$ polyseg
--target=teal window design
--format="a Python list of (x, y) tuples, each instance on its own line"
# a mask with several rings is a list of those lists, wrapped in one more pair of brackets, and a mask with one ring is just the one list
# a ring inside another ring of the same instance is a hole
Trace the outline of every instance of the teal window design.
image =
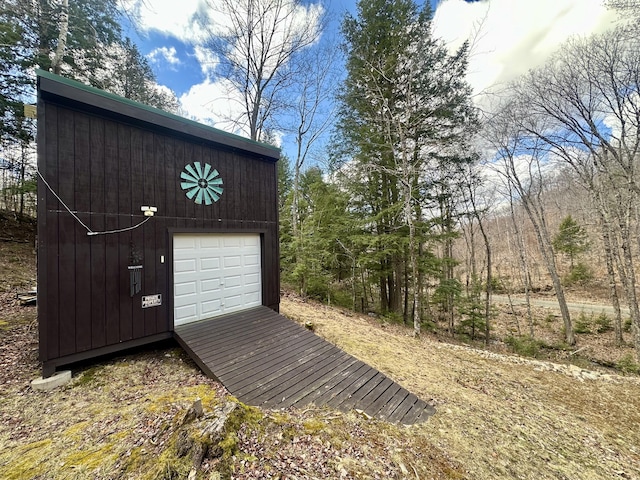
[(219, 176), (219, 172), (208, 164), (201, 165), (199, 161), (192, 164), (187, 164), (179, 176), (185, 181), (181, 181), (181, 188), (185, 190), (186, 196), (197, 204), (201, 204), (210, 205), (214, 202), (218, 201), (223, 192), (223, 181)]

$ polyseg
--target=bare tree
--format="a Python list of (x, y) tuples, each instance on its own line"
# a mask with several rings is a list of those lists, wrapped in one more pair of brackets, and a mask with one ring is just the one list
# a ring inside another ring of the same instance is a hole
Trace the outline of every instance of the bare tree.
[(323, 22), (323, 7), (318, 4), (304, 4), (298, 0), (207, 0), (208, 10), (201, 13), (200, 22), (209, 34), (207, 46), (220, 60), (218, 74), (231, 83), (240, 95), (243, 113), (239, 121), (248, 127), (251, 140), (260, 140), (274, 114), (288, 105), (283, 95), (286, 90), (296, 78), (298, 73), (293, 67), (292, 59), (306, 48), (318, 41), (322, 32)]
[[(592, 196), (600, 218), (605, 249), (612, 249), (607, 255), (607, 265), (614, 307), (616, 300), (616, 273), (623, 286), (631, 314), (637, 355), (640, 355), (640, 310), (638, 306), (636, 272), (631, 222), (640, 189), (639, 175), (640, 139), (640, 58), (637, 53), (640, 48), (640, 40), (622, 27), (588, 39), (572, 39), (543, 67), (530, 73), (514, 86), (520, 112), (514, 119), (527, 134), (544, 143), (548, 151), (547, 158), (552, 158), (571, 168)], [(615, 262), (617, 272), (612, 271), (611, 259)]]
[(605, 5), (609, 8), (619, 11), (621, 13), (621, 17), (628, 21), (636, 21), (636, 22), (640, 20), (640, 0), (606, 0)]
[(467, 199), (469, 213), (472, 218), (472, 227), (474, 218), (477, 223), (484, 242), (485, 252), (486, 266), (484, 314), (485, 321), (484, 340), (487, 346), (490, 338), (490, 326), (491, 300), (493, 284), (492, 279), (492, 253), (491, 244), (485, 224), (486, 217), (489, 212), (488, 204), (482, 202), (483, 197), (490, 204), (490, 194), (484, 191), (484, 195), (479, 194), (483, 182), (477, 171), (474, 171), (474, 166), (470, 165), (467, 172), (468, 177), (466, 182), (462, 183), (463, 189), (462, 195)]
[(61, 9), (59, 23), (58, 22), (59, 29), (57, 45), (54, 52), (53, 58), (51, 62), (51, 71), (56, 74), (60, 74), (62, 69), (62, 65), (67, 43), (67, 37), (69, 29), (69, 5), (68, 0), (62, 0), (61, 5)]
[(531, 279), (528, 255), (525, 242), (523, 236), (522, 229), (516, 217), (514, 191), (512, 181), (507, 177), (506, 181), (508, 191), (510, 214), (517, 244), (518, 256), (521, 268), (523, 288), (525, 293), (525, 301), (527, 309), (527, 317), (529, 329), (529, 335), (534, 338), (534, 325), (531, 304)]
[(498, 172), (505, 177), (516, 193), (532, 224), (540, 251), (552, 281), (565, 329), (565, 340), (570, 345), (575, 345), (575, 337), (569, 311), (557, 267), (543, 199), (546, 182), (544, 167), (546, 149), (542, 141), (533, 137), (525, 130), (517, 125), (523, 121), (517, 102), (505, 102), (499, 114), (486, 123), (485, 136), (497, 154)]
[(291, 91), (292, 96), (289, 107), (291, 114), (291, 125), (285, 125), (285, 131), (291, 131), (294, 135), (296, 147), (296, 152), (293, 164), (292, 226), (294, 237), (298, 237), (299, 214), (300, 176), (304, 165), (316, 146), (333, 122), (334, 118), (335, 108), (331, 102), (333, 98), (338, 77), (335, 69), (338, 50), (332, 44), (327, 44), (321, 48), (308, 49), (298, 60), (299, 67), (295, 69), (300, 73), (296, 79), (296, 85)]

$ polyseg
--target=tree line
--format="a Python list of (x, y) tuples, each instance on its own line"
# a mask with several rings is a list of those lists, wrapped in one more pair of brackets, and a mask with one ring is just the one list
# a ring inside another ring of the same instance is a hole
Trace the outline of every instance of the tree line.
[[(347, 15), (342, 23), (345, 76), (337, 95), (339, 107), (333, 137), (328, 150), (329, 167), (324, 171), (316, 167), (305, 170), (299, 183), (288, 185), (286, 169), (282, 168), (283, 190), (289, 198), (281, 206), (284, 278), (306, 295), (340, 303), (360, 311), (373, 311), (413, 326), (415, 335), (442, 322), (450, 333), (463, 331), (490, 339), (491, 293), (505, 280), (494, 274), (492, 255), (498, 235), (487, 230), (498, 217), (513, 218), (522, 284), (528, 300), (533, 289), (525, 229), (531, 229), (563, 318), (566, 345), (575, 345), (576, 339), (565, 293), (567, 280), (562, 278), (558, 264), (559, 255), (569, 255), (574, 276), (586, 265), (572, 262), (586, 247), (585, 230), (569, 214), (555, 230), (549, 225), (547, 206), (558, 176), (562, 175), (588, 199), (588, 211), (607, 275), (606, 283), (614, 313), (615, 341), (621, 345), (624, 319), (621, 306), (628, 307), (636, 351), (640, 353), (640, 322), (637, 297), (638, 221), (638, 149), (640, 145), (640, 62), (638, 36), (639, 3), (610, 4), (635, 14), (605, 33), (569, 40), (543, 65), (493, 92), (490, 108), (481, 112), (474, 107), (469, 87), (464, 80), (469, 52), (466, 44), (451, 54), (430, 32), (431, 11), (410, 1), (396, 2), (372, 1), (358, 3), (356, 16)], [(526, 217), (526, 228), (514, 221), (523, 212)], [(460, 241), (465, 247), (460, 256), (453, 252)]]

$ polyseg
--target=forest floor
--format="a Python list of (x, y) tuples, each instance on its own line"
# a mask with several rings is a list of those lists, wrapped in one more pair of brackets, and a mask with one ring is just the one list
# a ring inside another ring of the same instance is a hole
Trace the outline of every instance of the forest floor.
[[(32, 242), (14, 237), (12, 241), (0, 240), (0, 426), (0, 479), (274, 478), (285, 479), (379, 478), (436, 479), (640, 479), (640, 378), (603, 367), (603, 354), (613, 362), (630, 348), (616, 349), (607, 333), (579, 334), (577, 350), (586, 346), (591, 353), (576, 365), (574, 349), (542, 348), (541, 358), (525, 358), (508, 353), (506, 344), (496, 339), (488, 350), (432, 334), (413, 339), (409, 329), (370, 317), (307, 301), (285, 292), (280, 312), (298, 322), (312, 322), (318, 334), (381, 371), (436, 407), (436, 413), (424, 424), (407, 427), (367, 418), (357, 412), (343, 413), (322, 408), (263, 410), (240, 405), (220, 384), (204, 376), (182, 350), (170, 344), (74, 366), (72, 383), (47, 393), (31, 390), (29, 381), (38, 376), (36, 308), (19, 306), (14, 294), (31, 286), (36, 272)], [(196, 458), (193, 446), (229, 402), (238, 405), (216, 444), (208, 444), (204, 459)], [(561, 343), (561, 328), (554, 312), (536, 311), (535, 336), (545, 336), (550, 346)], [(512, 335), (517, 328), (513, 316), (505, 312), (496, 317), (496, 334)], [(204, 416), (194, 419), (187, 414), (197, 397), (202, 401)]]

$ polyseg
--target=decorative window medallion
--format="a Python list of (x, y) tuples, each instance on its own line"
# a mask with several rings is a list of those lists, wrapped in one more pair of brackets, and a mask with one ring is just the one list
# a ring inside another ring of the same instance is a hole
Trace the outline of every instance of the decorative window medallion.
[(187, 164), (179, 176), (185, 181), (181, 181), (181, 188), (185, 190), (186, 196), (197, 204), (201, 204), (210, 205), (214, 202), (218, 201), (223, 192), (223, 181), (219, 176), (219, 172), (206, 163), (202, 165), (198, 162), (194, 162), (193, 165)]

